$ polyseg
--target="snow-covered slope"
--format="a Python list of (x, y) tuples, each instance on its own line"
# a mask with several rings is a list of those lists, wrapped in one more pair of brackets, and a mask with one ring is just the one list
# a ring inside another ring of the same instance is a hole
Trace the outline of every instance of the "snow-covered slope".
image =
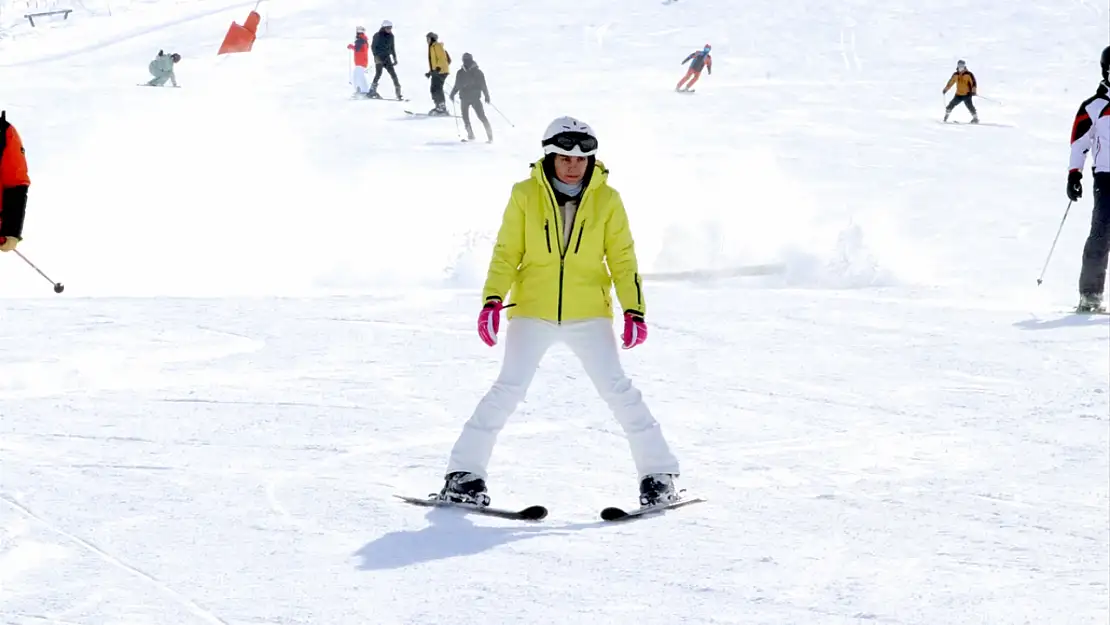
[[(261, 3), (261, 37), (250, 55), (214, 56), (228, 25), (255, 6), (254, 0), (84, 0), (69, 19), (27, 25), (21, 0), (0, 5), (0, 104), (25, 137), (33, 184), (22, 252), (67, 288), (62, 296), (12, 254), (0, 265), (0, 622), (30, 624), (489, 623), (901, 623), (1106, 623), (1110, 540), (1110, 328), (1105, 317), (1070, 316), (1091, 194), (1072, 208), (1042, 287), (1035, 283), (1063, 211), (1068, 130), (1077, 104), (1093, 90), (1110, 11), (1097, 3), (945, 0), (891, 3), (709, 0), (588, 2), (275, 0)], [(490, 484), (495, 505), (545, 503), (553, 514), (539, 526), (424, 511), (389, 498), (436, 490), (453, 438), (499, 369), (501, 348), (487, 349), (473, 336), (478, 292), (510, 183), (525, 176), (547, 121), (567, 113), (597, 127), (603, 158), (630, 211), (649, 301), (650, 339), (622, 357), (683, 462), (682, 484), (710, 502), (632, 525), (601, 526), (600, 507), (635, 502), (635, 478), (621, 432), (568, 351), (553, 349), (495, 451)], [(472, 52), (491, 82), (495, 144), (462, 145), (452, 119), (411, 119), (402, 111), (429, 109), (422, 35), (437, 31), (454, 59)], [(357, 23), (373, 30), (383, 18), (394, 21), (407, 104), (348, 100), (346, 45)], [(960, 57), (980, 82), (980, 126), (942, 125), (941, 89)], [(691, 96), (672, 93), (686, 53), (711, 42), (715, 68)], [(180, 89), (139, 89), (157, 49), (181, 52)], [(666, 280), (669, 272), (740, 273), (754, 265), (779, 267), (774, 275), (712, 280)]]

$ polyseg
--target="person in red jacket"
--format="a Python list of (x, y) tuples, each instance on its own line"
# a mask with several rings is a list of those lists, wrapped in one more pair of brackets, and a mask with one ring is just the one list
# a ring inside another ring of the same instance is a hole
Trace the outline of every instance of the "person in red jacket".
[(369, 97), (371, 91), (367, 81), (367, 74), (369, 62), (369, 55), (370, 45), (364, 27), (356, 26), (356, 37), (355, 41), (347, 46), (349, 50), (353, 50), (354, 60), (352, 71), (352, 83), (355, 87), (356, 93), (365, 97)]
[(6, 119), (6, 111), (0, 111), (0, 253), (13, 251), (21, 240), (30, 182), (24, 148), (19, 133)]

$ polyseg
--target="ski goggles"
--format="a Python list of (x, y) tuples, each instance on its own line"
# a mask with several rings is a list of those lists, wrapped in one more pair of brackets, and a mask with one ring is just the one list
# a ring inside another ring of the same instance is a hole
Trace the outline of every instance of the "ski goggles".
[(596, 154), (598, 147), (598, 142), (596, 138), (586, 133), (576, 132), (564, 132), (542, 142), (545, 154), (560, 154), (570, 156), (590, 156)]

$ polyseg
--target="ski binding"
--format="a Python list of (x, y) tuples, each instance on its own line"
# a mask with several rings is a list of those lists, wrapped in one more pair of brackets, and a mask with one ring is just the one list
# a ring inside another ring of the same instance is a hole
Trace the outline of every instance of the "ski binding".
[(548, 514), (548, 509), (540, 505), (534, 505), (516, 510), (438, 500), (434, 494), (426, 498), (420, 498), (394, 494), (395, 497), (410, 504), (426, 507), (449, 508), (460, 509), (465, 511), (483, 515), (512, 520), (539, 521), (545, 518)]

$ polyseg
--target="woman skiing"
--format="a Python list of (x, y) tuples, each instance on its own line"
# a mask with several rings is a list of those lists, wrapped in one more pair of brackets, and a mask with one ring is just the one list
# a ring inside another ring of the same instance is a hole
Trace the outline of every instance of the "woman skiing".
[[(645, 303), (631, 231), (621, 196), (607, 183), (608, 171), (596, 157), (598, 142), (592, 127), (571, 117), (561, 117), (549, 124), (541, 143), (545, 156), (531, 166), (531, 176), (514, 185), (495, 244), (483, 292), (484, 304), (478, 319), (478, 335), (490, 347), (497, 343), (501, 311), (509, 307), (504, 359), (499, 376), (473, 412), (450, 453), (441, 500), (489, 506), (490, 502), (486, 487), (487, 467), (498, 434), (524, 396), (547, 349), (556, 342), (564, 342), (572, 351), (624, 430), (638, 474), (642, 506), (676, 500), (674, 481), (680, 466), (665, 440), (660, 427), (622, 368), (612, 326), (611, 290), (614, 286), (624, 314), (623, 348), (630, 349), (646, 340)], [(512, 304), (503, 304), (511, 290)]]
[(691, 63), (687, 72), (676, 86), (675, 90), (683, 92), (691, 92), (699, 79), (703, 69), (707, 70), (710, 75), (712, 74), (712, 67), (711, 46), (707, 43), (702, 50), (696, 51), (687, 56), (681, 64)]

